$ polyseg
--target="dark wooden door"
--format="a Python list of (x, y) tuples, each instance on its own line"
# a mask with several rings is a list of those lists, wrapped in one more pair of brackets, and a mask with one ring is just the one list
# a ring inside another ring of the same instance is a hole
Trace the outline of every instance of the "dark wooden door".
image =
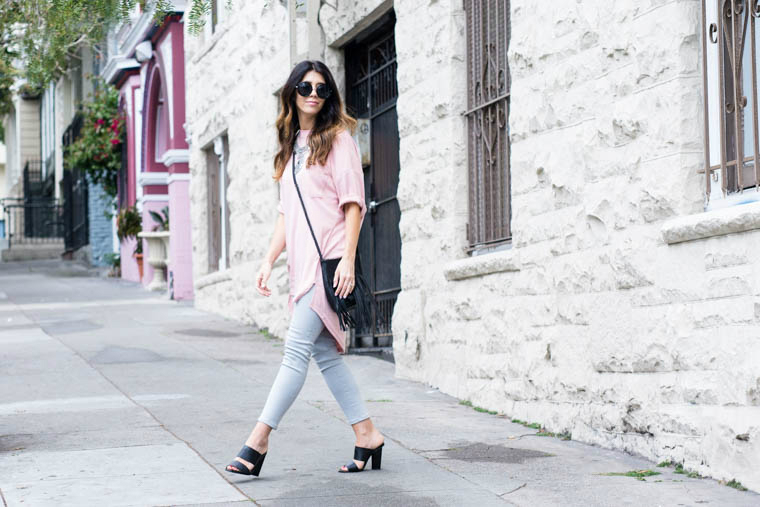
[(373, 325), (354, 330), (351, 349), (358, 352), (392, 348), (391, 321), (394, 307), (400, 288), (400, 267), (401, 245), (399, 228), (400, 210), (396, 197), (399, 175), (399, 137), (396, 104), (398, 93), (396, 74), (396, 57), (394, 32), (395, 14), (391, 11), (366, 32), (345, 48), (346, 62), (347, 106), (352, 116), (370, 123), (370, 164), (364, 167), (366, 196), (368, 211), (363, 224), (358, 249), (364, 264), (363, 268), (373, 291), (377, 309)]

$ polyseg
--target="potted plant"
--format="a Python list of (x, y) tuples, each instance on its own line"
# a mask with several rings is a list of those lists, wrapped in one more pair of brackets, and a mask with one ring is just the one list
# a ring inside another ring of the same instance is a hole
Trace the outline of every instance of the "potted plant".
[(169, 231), (169, 207), (165, 206), (158, 213), (152, 210), (148, 210), (150, 215), (156, 223), (152, 230), (155, 231)]
[(147, 288), (151, 290), (159, 291), (163, 291), (167, 288), (164, 270), (168, 267), (169, 235), (169, 208), (166, 206), (158, 212), (149, 209), (150, 216), (156, 223), (150, 232), (139, 232), (138, 237), (146, 240), (148, 247), (148, 254), (147, 261), (154, 270), (154, 276)]
[(133, 253), (138, 265), (139, 276), (141, 281), (143, 274), (143, 261), (142, 242), (137, 236), (142, 230), (142, 217), (134, 206), (124, 208), (120, 211), (117, 217), (117, 235), (120, 241), (123, 241), (130, 238), (135, 238), (137, 242)]
[(111, 269), (108, 274), (109, 277), (121, 277), (120, 264), (120, 253), (114, 252), (105, 254), (104, 258), (111, 267)]

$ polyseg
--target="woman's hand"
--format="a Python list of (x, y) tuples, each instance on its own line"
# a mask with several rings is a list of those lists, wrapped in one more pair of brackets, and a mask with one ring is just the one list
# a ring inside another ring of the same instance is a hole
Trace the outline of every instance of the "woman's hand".
[(337, 297), (346, 298), (354, 290), (355, 282), (355, 259), (359, 234), (361, 225), (361, 209), (358, 203), (354, 202), (349, 202), (344, 205), (344, 211), (346, 223), (346, 241), (344, 254), (336, 269), (333, 285)]
[(283, 214), (279, 213), (268, 251), (260, 267), (256, 277), (256, 289), (262, 295), (267, 296), (271, 296), (271, 291), (266, 285), (271, 273), (273, 264), (285, 247), (285, 223)]
[(269, 278), (271, 274), (272, 268), (272, 264), (265, 260), (260, 267), (256, 277), (256, 288), (259, 293), (264, 296), (271, 296), (271, 291), (266, 285)]
[(355, 273), (354, 258), (343, 256), (336, 269), (333, 284), (336, 295), (340, 298), (346, 298), (353, 291), (355, 283)]

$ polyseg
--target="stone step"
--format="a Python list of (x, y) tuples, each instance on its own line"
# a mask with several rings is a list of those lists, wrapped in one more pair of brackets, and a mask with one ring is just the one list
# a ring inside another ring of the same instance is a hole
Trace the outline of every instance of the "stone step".
[(35, 244), (21, 244), (13, 245), (9, 248), (5, 249), (0, 252), (0, 259), (5, 262), (32, 260), (59, 259), (64, 252), (64, 244), (61, 240), (60, 242), (43, 243)]

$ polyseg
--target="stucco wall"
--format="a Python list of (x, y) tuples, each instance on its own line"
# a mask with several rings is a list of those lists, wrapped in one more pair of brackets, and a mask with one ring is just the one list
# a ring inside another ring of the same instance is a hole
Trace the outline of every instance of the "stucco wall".
[[(699, 3), (683, 1), (545, 2), (511, 1), (511, 181), (513, 238), (510, 249), (469, 258), (465, 252), (467, 213), (467, 146), (464, 120), (466, 80), (465, 23), (461, 1), (396, 1), (401, 174), (397, 193), (402, 213), (402, 288), (393, 317), (395, 374), (431, 384), (450, 394), (519, 419), (540, 422), (553, 432), (570, 431), (574, 439), (633, 452), (658, 461), (671, 459), (701, 473), (721, 479), (736, 478), (752, 489), (760, 489), (760, 316), (760, 264), (752, 254), (760, 233), (750, 232), (667, 245), (660, 230), (672, 219), (702, 212), (702, 136)], [(270, 180), (275, 105), (272, 94), (287, 75), (286, 11), (277, 3), (247, 5), (227, 30), (202, 49), (188, 45), (188, 121), (193, 141), (191, 148), (193, 237), (198, 306), (267, 327), (282, 336), (287, 322), (284, 302), (288, 281), (280, 264), (273, 274), (271, 301), (254, 295), (253, 276), (266, 249), (275, 217), (276, 188)], [(230, 137), (231, 270), (207, 276), (205, 166), (202, 148), (226, 128)], [(319, 12), (329, 44), (382, 2), (361, 2), (355, 9), (362, 14)], [(340, 51), (328, 48), (325, 59), (340, 61)], [(228, 55), (223, 73), (219, 67), (222, 55)]]

